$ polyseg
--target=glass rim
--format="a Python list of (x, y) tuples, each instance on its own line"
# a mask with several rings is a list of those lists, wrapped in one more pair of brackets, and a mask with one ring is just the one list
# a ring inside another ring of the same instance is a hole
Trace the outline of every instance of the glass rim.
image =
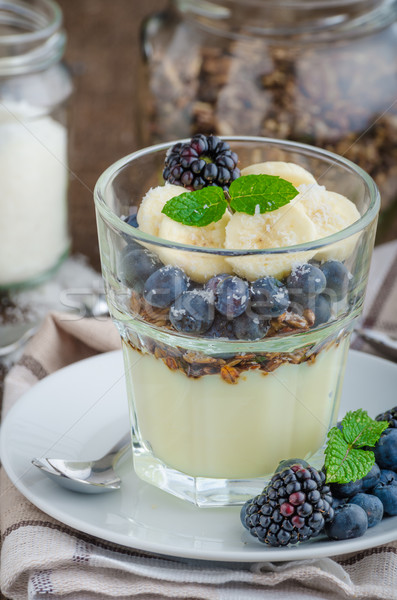
[[(60, 29), (63, 21), (63, 15), (60, 6), (52, 0), (40, 0), (41, 4), (50, 11), (50, 16), (47, 20), (47, 17), (42, 15), (42, 17), (46, 21), (45, 26), (21, 33), (13, 33), (5, 35), (0, 35), (0, 44), (4, 45), (8, 44), (23, 43), (27, 43), (47, 39)], [(8, 10), (16, 15), (29, 18), (34, 14), (35, 10), (34, 6), (29, 5), (25, 2), (11, 2), (0, 0), (0, 10)]]
[(94, 188), (94, 199), (95, 205), (101, 215), (112, 228), (136, 241), (160, 247), (204, 254), (234, 257), (239, 256), (249, 256), (272, 255), (310, 251), (315, 251), (348, 238), (362, 231), (367, 226), (374, 221), (378, 214), (380, 206), (380, 196), (378, 188), (374, 180), (359, 166), (347, 159), (332, 152), (303, 143), (256, 136), (217, 136), (224, 141), (231, 142), (265, 143), (297, 151), (300, 150), (314, 157), (331, 159), (332, 163), (342, 165), (357, 174), (365, 183), (370, 199), (370, 203), (364, 214), (356, 221), (340, 231), (328, 236), (315, 240), (294, 245), (275, 248), (255, 249), (235, 249), (211, 248), (180, 243), (164, 239), (141, 231), (129, 225), (108, 206), (105, 199), (107, 188), (121, 171), (129, 164), (137, 159), (156, 152), (165, 151), (176, 143), (187, 143), (191, 138), (181, 139), (149, 146), (138, 150), (120, 159), (108, 167), (99, 177)]

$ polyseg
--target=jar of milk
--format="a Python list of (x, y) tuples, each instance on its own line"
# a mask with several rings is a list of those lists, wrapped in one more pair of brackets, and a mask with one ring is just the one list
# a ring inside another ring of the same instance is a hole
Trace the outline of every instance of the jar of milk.
[(68, 129), (67, 121), (68, 103), (72, 90), (71, 77), (61, 61), (64, 52), (66, 36), (62, 26), (62, 13), (58, 5), (51, 0), (37, 0), (31, 2), (20, 0), (0, 0), (0, 290), (37, 283), (57, 269), (68, 252), (69, 244), (67, 211), (68, 161), (67, 155)]

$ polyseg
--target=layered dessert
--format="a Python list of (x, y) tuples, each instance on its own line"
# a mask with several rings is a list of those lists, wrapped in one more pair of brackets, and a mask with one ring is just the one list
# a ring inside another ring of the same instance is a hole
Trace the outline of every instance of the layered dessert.
[[(116, 282), (109, 293), (110, 309), (122, 336), (133, 433), (136, 472), (143, 478), (175, 494), (203, 505), (196, 493), (201, 484), (216, 488), (216, 482), (245, 481), (259, 480), (258, 489), (282, 459), (293, 457), (311, 458), (322, 449), (329, 427), (335, 423), (353, 319), (359, 313), (363, 282), (359, 271), (360, 233), (334, 237), (361, 218), (355, 204), (344, 195), (325, 188), (310, 172), (295, 162), (267, 161), (243, 165), (229, 144), (214, 136), (196, 135), (191, 141), (170, 147), (165, 157), (164, 182), (147, 190), (135, 212), (122, 216), (127, 224), (112, 265)], [(221, 503), (233, 503), (226, 491)], [(322, 241), (332, 235), (328, 244)]]

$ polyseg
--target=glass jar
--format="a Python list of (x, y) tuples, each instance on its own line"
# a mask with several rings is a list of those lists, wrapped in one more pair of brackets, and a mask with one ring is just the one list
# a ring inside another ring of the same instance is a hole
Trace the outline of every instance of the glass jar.
[(72, 91), (71, 77), (61, 61), (64, 52), (66, 36), (62, 26), (62, 14), (58, 5), (51, 0), (36, 0), (32, 2), (17, 0), (10, 2), (0, 0), (0, 288), (7, 289), (37, 283), (56, 269), (68, 252), (69, 244), (67, 206), (68, 172), (68, 134), (67, 103)]
[(173, 0), (166, 11), (149, 18), (144, 25), (142, 34), (144, 55), (139, 112), (140, 141), (143, 145), (189, 136), (198, 132), (225, 135), (260, 135), (303, 142), (332, 151), (355, 162), (373, 177), (381, 190), (383, 223), (387, 221), (385, 209), (391, 208), (397, 196), (397, 53), (396, 0), (261, 0)]
[[(362, 309), (379, 208), (379, 193), (372, 179), (354, 164), (333, 154), (305, 145), (272, 139), (235, 137), (226, 139), (238, 155), (241, 167), (282, 158), (308, 170), (327, 190), (344, 194), (354, 203), (360, 216), (352, 225), (327, 237), (289, 246), (260, 249), (244, 239), (244, 245), (236, 243), (236, 229), (261, 232), (288, 231), (288, 240), (293, 230), (308, 233), (308, 223), (297, 207), (285, 206), (266, 227), (253, 223), (258, 216), (225, 213), (213, 226), (219, 248), (206, 241), (206, 234), (195, 231), (193, 239), (170, 235), (170, 231), (182, 232), (178, 223), (161, 215), (162, 169), (169, 143), (142, 149), (110, 166), (99, 180), (94, 192), (102, 270), (110, 313), (121, 334), (131, 423), (135, 471), (141, 479), (199, 506), (215, 506), (241, 503), (259, 493), (281, 459), (296, 457), (310, 459), (311, 464), (321, 468), (324, 458), (321, 451), (330, 427), (336, 423), (351, 331)], [(324, 276), (323, 292), (305, 297), (302, 289), (287, 282), (297, 263), (310, 269), (309, 260), (321, 266), (323, 273), (338, 270), (345, 275), (337, 286), (333, 275)], [(285, 285), (291, 297), (277, 312), (254, 294), (255, 280), (266, 273), (281, 278), (277, 297), (285, 298)], [(238, 285), (240, 292), (220, 301), (222, 281)], [(145, 215), (136, 212), (149, 189), (158, 189)], [(301, 203), (308, 192), (309, 185), (302, 187)], [(166, 275), (165, 284), (158, 286), (159, 276)], [(234, 310), (240, 298), (239, 311)]]

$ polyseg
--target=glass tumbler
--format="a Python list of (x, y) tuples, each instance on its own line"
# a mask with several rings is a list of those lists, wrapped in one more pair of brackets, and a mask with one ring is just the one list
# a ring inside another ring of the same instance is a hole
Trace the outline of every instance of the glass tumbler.
[[(375, 183), (360, 167), (330, 152), (299, 143), (263, 138), (237, 136), (225, 138), (239, 157), (239, 165), (281, 160), (299, 165), (311, 172), (320, 186), (348, 197), (355, 205), (360, 216), (353, 224), (338, 232), (313, 241), (264, 249), (250, 249), (247, 229), (247, 248), (225, 249), (221, 235), (218, 248), (201, 245), (199, 231), (194, 245), (161, 237), (155, 226), (150, 234), (138, 229), (135, 216), (148, 189), (163, 185), (162, 172), (166, 150), (173, 144), (163, 144), (142, 149), (116, 162), (103, 173), (96, 186), (95, 199), (102, 268), (111, 315), (121, 334), (133, 440), (134, 468), (140, 478), (176, 496), (200, 506), (238, 505), (259, 492), (282, 459), (296, 458), (309, 459), (314, 466), (322, 467), (324, 445), (328, 430), (336, 422), (351, 331), (362, 309), (379, 208), (379, 195)], [(283, 310), (272, 308), (270, 300), (255, 293), (255, 283), (270, 267), (279, 270), (278, 283), (286, 293)], [(239, 315), (227, 311), (220, 287), (225, 280), (237, 280), (246, 290)], [(325, 277), (322, 289), (303, 289), (294, 279), (298, 267), (304, 271), (308, 264), (319, 267)], [(165, 267), (170, 276), (167, 288), (157, 289), (152, 274)], [(285, 225), (290, 218), (292, 231), (300, 226), (287, 204), (282, 217)], [(311, 186), (302, 186), (297, 202), (301, 202)], [(148, 218), (159, 218), (161, 207)]]

